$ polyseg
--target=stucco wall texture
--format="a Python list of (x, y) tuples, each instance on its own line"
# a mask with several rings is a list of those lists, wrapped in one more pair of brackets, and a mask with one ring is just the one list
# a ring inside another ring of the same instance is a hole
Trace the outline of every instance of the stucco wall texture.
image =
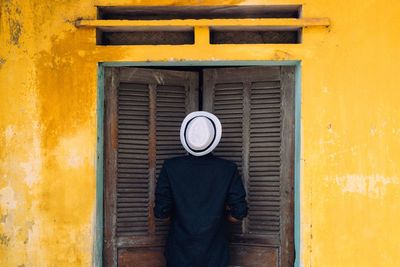
[[(89, 266), (93, 264), (96, 203), (97, 83), (97, 62), (120, 61), (251, 60), (301, 60), (300, 221), (300, 266), (321, 267), (379, 266), (392, 267), (399, 266), (400, 238), (400, 97), (398, 68), (400, 60), (400, 2), (395, 0), (338, 0), (334, 1), (318, 0), (254, 0), (250, 1), (230, 0), (175, 1), (171, 0), (131, 1), (82, 0), (78, 1), (0, 0), (0, 266)], [(248, 45), (244, 46), (224, 45), (215, 48), (205, 45), (201, 49), (188, 46), (174, 47), (95, 47), (95, 29), (77, 29), (73, 22), (78, 18), (95, 19), (97, 5), (245, 5), (250, 4), (303, 4), (303, 17), (330, 17), (331, 27), (312, 27), (304, 29), (303, 43), (296, 45)]]

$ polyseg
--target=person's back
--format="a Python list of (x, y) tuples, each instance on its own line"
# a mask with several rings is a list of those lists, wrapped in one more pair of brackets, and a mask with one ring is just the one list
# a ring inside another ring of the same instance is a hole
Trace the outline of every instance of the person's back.
[(181, 141), (184, 147), (190, 154), (186, 156), (177, 157), (165, 160), (158, 178), (155, 193), (155, 199), (154, 214), (156, 218), (163, 219), (169, 218), (171, 222), (164, 252), (168, 267), (227, 267), (229, 260), (228, 231), (228, 220), (239, 221), (247, 215), (246, 194), (238, 168), (234, 162), (214, 156), (211, 152), (217, 145), (221, 137), (221, 125), (218, 119), (211, 113), (199, 111), (190, 113), (184, 120), (181, 127)]
[(241, 219), (247, 215), (247, 208), (245, 198), (246, 194), (236, 164), (230, 161), (219, 158), (210, 153), (199, 157), (190, 155), (169, 159), (165, 161), (158, 180), (156, 191), (156, 205), (154, 211), (156, 217), (161, 218), (172, 217), (165, 251), (165, 255), (169, 266), (176, 267), (198, 267), (218, 267), (227, 266), (229, 260), (227, 223), (225, 211), (225, 204), (229, 206), (231, 216), (237, 219)]

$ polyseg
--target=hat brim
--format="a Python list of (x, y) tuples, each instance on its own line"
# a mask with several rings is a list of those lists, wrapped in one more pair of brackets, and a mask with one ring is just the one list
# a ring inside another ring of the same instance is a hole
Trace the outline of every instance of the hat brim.
[[(180, 139), (182, 144), (186, 151), (193, 155), (198, 156), (206, 155), (207, 154), (214, 150), (217, 145), (219, 144), (222, 134), (222, 128), (221, 124), (219, 120), (214, 114), (204, 111), (196, 111), (188, 114), (183, 121), (181, 125), (180, 132)], [(190, 121), (195, 118), (201, 116), (208, 118), (209, 119), (210, 119), (213, 124), (215, 128), (215, 135), (212, 142), (209, 146), (203, 150), (194, 150), (187, 144), (185, 132), (187, 126)]]

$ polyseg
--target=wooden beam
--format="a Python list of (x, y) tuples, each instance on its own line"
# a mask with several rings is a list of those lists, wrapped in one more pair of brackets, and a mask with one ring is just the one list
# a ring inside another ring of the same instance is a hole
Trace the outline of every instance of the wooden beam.
[(313, 26), (329, 26), (330, 22), (329, 18), (301, 18), (297, 19), (293, 18), (262, 18), (260, 19), (185, 19), (181, 20), (177, 19), (173, 20), (77, 20), (75, 23), (76, 27), (81, 28), (133, 28), (131, 29), (154, 27), (163, 28), (174, 27), (194, 27), (198, 26), (219, 27), (234, 27), (238, 26), (263, 27), (288, 27), (299, 28)]

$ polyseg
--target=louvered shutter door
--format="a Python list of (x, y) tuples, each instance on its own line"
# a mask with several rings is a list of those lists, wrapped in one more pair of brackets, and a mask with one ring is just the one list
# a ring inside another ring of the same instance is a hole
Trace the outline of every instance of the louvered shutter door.
[(162, 253), (165, 239), (168, 229), (168, 225), (154, 218), (153, 212), (154, 192), (156, 181), (164, 159), (175, 156), (182, 155), (186, 152), (180, 143), (179, 134), (180, 125), (186, 114), (197, 109), (198, 95), (198, 73), (134, 68), (106, 68), (105, 73), (106, 118), (105, 129), (105, 179), (105, 261), (107, 266), (135, 266), (151, 267), (165, 266), (164, 258)]
[(203, 109), (212, 112), (222, 121), (222, 136), (220, 144), (214, 151), (215, 155), (235, 161), (238, 165), (247, 191), (249, 210), (248, 217), (238, 224), (231, 225), (231, 266), (293, 266), (294, 257), (293, 236), (293, 229), (294, 133), (294, 67), (243, 67), (239, 68), (225, 68), (204, 70)]

